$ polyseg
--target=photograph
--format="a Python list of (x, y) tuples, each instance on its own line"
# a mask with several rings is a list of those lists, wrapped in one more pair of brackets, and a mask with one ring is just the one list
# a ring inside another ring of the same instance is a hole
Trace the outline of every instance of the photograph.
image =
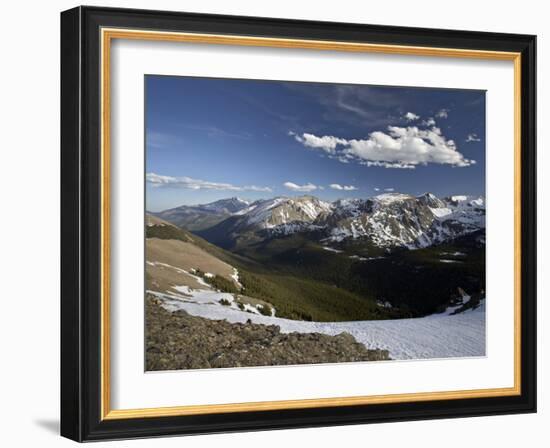
[(144, 223), (145, 253), (145, 371), (158, 371), (358, 362), (484, 357), (486, 353), (486, 300), (485, 286), (486, 266), (485, 202), (486, 178), (486, 91), (429, 87), (303, 82), (283, 80), (229, 79), (145, 74), (145, 210)]

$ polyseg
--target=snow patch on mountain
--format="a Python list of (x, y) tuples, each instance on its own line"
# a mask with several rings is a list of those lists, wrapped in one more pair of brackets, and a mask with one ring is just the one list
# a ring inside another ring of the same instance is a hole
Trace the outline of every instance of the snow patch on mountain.
[(243, 289), (243, 287), (241, 283), (240, 282), (238, 269), (234, 268), (233, 269), (233, 273), (231, 276), (231, 277), (239, 289)]
[(341, 253), (344, 251), (340, 250), (330, 247), (326, 246), (322, 246), (323, 249), (330, 252), (337, 253)]
[(439, 207), (437, 208), (430, 208), (430, 209), (434, 215), (438, 218), (442, 219), (452, 214), (452, 209), (447, 207)]

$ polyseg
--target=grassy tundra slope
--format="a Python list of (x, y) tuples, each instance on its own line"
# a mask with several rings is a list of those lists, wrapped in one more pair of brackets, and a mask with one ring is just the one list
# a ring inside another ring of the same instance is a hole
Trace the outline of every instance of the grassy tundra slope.
[[(235, 299), (235, 305), (243, 309), (248, 308), (256, 312), (272, 313), (273, 307), (267, 302), (241, 294), (243, 288), (240, 282), (237, 269), (216, 257), (195, 244), (196, 238), (187, 232), (181, 230), (155, 217), (148, 217), (147, 226), (148, 233), (153, 229), (157, 229), (158, 233), (166, 238), (151, 237), (146, 239), (146, 289), (154, 293), (166, 294), (174, 292), (175, 288), (188, 288), (188, 295), (196, 294), (209, 295), (213, 299), (226, 301)], [(173, 239), (176, 235), (179, 239)]]
[[(235, 269), (238, 271), (239, 281), (244, 288), (242, 292), (248, 296), (270, 304), (275, 308), (277, 316), (300, 320), (329, 321), (367, 320), (391, 317), (391, 312), (378, 307), (375, 301), (318, 279), (302, 278), (291, 272), (264, 265), (247, 257), (225, 251), (188, 232), (167, 223), (163, 224), (156, 217), (157, 221), (149, 221), (147, 227), (147, 262), (164, 263), (184, 270), (189, 274), (194, 275), (191, 269), (214, 274), (218, 280), (223, 279), (232, 280)], [(155, 266), (148, 264), (147, 269), (152, 279)], [(180, 284), (196, 287), (196, 283), (190, 284), (184, 282)]]

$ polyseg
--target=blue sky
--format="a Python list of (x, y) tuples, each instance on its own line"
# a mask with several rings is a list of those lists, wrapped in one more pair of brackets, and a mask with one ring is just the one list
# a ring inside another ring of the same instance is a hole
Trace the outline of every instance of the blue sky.
[(355, 197), (369, 197), (389, 190), (416, 195), (429, 191), (439, 196), (458, 194), (485, 195), (485, 91), (400, 87), (178, 77), (147, 75), (146, 80), (146, 206), (148, 210), (157, 211), (185, 204), (198, 204), (234, 196), (250, 199), (311, 194), (326, 200)]

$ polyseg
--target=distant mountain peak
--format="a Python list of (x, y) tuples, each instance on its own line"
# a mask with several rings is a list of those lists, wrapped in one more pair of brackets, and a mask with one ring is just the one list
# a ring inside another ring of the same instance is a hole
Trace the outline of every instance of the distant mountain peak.
[(163, 211), (155, 214), (157, 216), (176, 225), (192, 231), (202, 230), (213, 226), (227, 218), (250, 206), (250, 202), (238, 197), (231, 197), (204, 204), (192, 205), (184, 205)]
[(236, 196), (233, 197), (225, 199), (222, 199), (216, 202), (223, 201), (225, 201), (230, 202), (244, 204), (248, 205), (251, 202), (249, 201)]
[(436, 199), (437, 197), (437, 196), (430, 192), (426, 192), (418, 196), (419, 200), (421, 198), (432, 199)]
[(419, 196), (418, 195), (418, 200), (425, 205), (433, 209), (443, 208), (446, 206), (445, 202), (433, 194), (428, 192), (427, 192)]
[(236, 213), (244, 208), (248, 207), (249, 202), (244, 200), (237, 197), (230, 197), (232, 198), (222, 199), (210, 203), (204, 204), (197, 206), (207, 210), (218, 211), (223, 213), (232, 214)]
[(390, 193), (383, 193), (376, 196), (375, 195), (373, 199), (377, 201), (381, 202), (385, 204), (390, 204), (395, 202), (407, 200), (414, 199), (414, 197), (408, 194), (405, 194), (396, 192), (392, 192)]

